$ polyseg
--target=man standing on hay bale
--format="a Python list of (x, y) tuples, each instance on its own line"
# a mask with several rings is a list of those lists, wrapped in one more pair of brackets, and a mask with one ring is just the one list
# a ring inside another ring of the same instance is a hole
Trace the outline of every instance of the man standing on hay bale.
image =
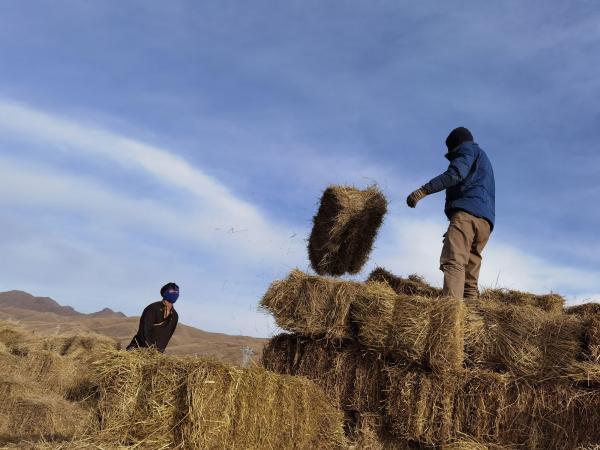
[(171, 282), (162, 287), (160, 292), (162, 300), (148, 305), (144, 310), (140, 319), (139, 328), (137, 333), (127, 347), (127, 350), (143, 347), (147, 347), (156, 348), (159, 352), (164, 352), (176, 328), (178, 321), (178, 315), (173, 306), (179, 296), (179, 288), (177, 284)]
[(446, 190), (445, 212), (450, 222), (448, 230), (444, 237), (444, 242), (440, 260), (440, 269), (444, 274), (443, 294), (450, 297), (470, 299), (478, 297), (478, 281), (482, 258), (481, 254), (489, 238), (495, 222), (495, 183), (492, 165), (485, 152), (475, 142), (469, 130), (463, 127), (453, 129), (445, 141), (448, 151), (445, 156), (450, 162), (449, 169), (409, 195), (406, 203), (413, 209), (421, 199), (428, 195)]

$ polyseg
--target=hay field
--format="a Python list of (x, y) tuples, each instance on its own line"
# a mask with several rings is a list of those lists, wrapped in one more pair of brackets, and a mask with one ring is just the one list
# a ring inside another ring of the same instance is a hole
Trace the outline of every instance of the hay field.
[(142, 349), (131, 352), (121, 351), (116, 341), (98, 334), (41, 336), (10, 323), (0, 321), (0, 392), (4, 395), (0, 409), (0, 448), (172, 448), (209, 449), (232, 448), (309, 448), (342, 449), (347, 447), (342, 414), (318, 386), (307, 379), (276, 374), (255, 366), (244, 369), (207, 358), (163, 355), (153, 350)]

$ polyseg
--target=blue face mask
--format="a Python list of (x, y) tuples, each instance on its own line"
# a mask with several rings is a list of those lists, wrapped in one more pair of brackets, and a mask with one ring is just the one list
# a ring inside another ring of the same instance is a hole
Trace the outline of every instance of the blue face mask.
[(177, 300), (179, 296), (179, 291), (170, 290), (163, 292), (163, 299), (170, 302), (171, 303), (175, 303)]

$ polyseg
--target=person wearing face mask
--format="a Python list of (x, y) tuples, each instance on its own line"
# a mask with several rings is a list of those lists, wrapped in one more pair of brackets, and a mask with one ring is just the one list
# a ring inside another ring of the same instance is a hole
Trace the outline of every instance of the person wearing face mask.
[(440, 269), (444, 274), (443, 295), (463, 299), (471, 299), (479, 297), (478, 281), (482, 258), (482, 252), (487, 243), (495, 223), (495, 182), (493, 168), (487, 155), (474, 140), (470, 131), (462, 126), (453, 130), (445, 141), (448, 152), (445, 156), (450, 162), (447, 170), (410, 194), (407, 199), (407, 205), (413, 209), (424, 196), (446, 190), (445, 212), (450, 222), (444, 241), (440, 261)]
[(171, 282), (162, 287), (160, 291), (162, 299), (147, 306), (144, 310), (140, 319), (138, 332), (127, 347), (127, 350), (143, 347), (149, 347), (154, 348), (161, 352), (164, 352), (176, 328), (178, 321), (178, 315), (173, 306), (179, 296), (179, 288), (177, 284)]

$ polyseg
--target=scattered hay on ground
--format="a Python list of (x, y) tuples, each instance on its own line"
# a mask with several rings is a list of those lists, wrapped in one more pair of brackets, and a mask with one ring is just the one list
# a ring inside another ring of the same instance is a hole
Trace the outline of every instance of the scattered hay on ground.
[(463, 329), (464, 309), (463, 302), (457, 299), (445, 298), (431, 298), (412, 296), (393, 295), (387, 284), (377, 282), (368, 282), (362, 292), (369, 295), (358, 295), (352, 306), (352, 318), (357, 328), (358, 337), (361, 344), (370, 349), (440, 372), (462, 369), (464, 357), (464, 342)]
[(417, 275), (411, 275), (407, 278), (400, 277), (395, 275), (383, 268), (378, 267), (370, 273), (367, 281), (371, 281), (386, 282), (397, 294), (406, 295), (426, 297), (440, 297), (442, 294), (442, 290), (430, 285), (421, 277)]
[(350, 307), (356, 296), (363, 286), (359, 283), (329, 278), (309, 275), (299, 270), (293, 270), (287, 279), (273, 282), (260, 302), (261, 307), (271, 313), (274, 317), (278, 326), (288, 331), (316, 337), (325, 337), (329, 339), (343, 339), (352, 337), (352, 332), (350, 324)]
[(333, 185), (324, 191), (317, 214), (313, 219), (313, 228), (309, 240), (308, 248), (309, 258), (313, 268), (319, 275), (341, 275), (347, 272), (353, 274), (358, 273), (367, 261), (378, 230), (387, 211), (387, 200), (378, 188), (374, 186), (361, 191), (353, 187)]
[(95, 364), (99, 375), (100, 394), (99, 409), (101, 417), (101, 435), (112, 442), (122, 444), (136, 444), (155, 448), (180, 445), (184, 448), (290, 448), (342, 448), (346, 446), (341, 412), (334, 407), (321, 390), (306, 378), (277, 375), (257, 367), (240, 369), (214, 361), (192, 357), (170, 357), (151, 350), (140, 349), (132, 352), (109, 352)]
[(534, 378), (539, 382), (562, 377), (573, 371), (583, 356), (583, 338), (585, 330), (583, 321), (575, 316), (549, 313), (535, 307), (503, 304), (482, 300), (467, 302), (467, 317), (465, 321), (465, 347), (467, 358), (467, 366), (478, 367), (500, 372), (510, 372), (517, 376)]
[(498, 302), (510, 305), (523, 306), (530, 306), (538, 308), (547, 312), (562, 313), (564, 307), (565, 301), (562, 296), (552, 293), (544, 295), (539, 295), (508, 289), (486, 289), (481, 293), (480, 298), (483, 301), (491, 301)]

